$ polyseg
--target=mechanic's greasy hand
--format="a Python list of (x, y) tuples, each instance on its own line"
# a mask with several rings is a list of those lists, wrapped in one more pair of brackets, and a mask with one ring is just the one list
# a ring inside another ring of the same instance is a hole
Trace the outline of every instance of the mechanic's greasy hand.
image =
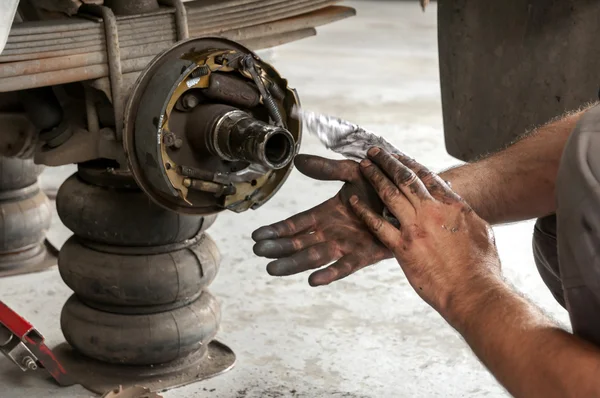
[(363, 160), (360, 165), (363, 174), (375, 188), (385, 205), (401, 224), (399, 230), (382, 218), (378, 209), (374, 210), (358, 196), (351, 198), (350, 202), (355, 212), (365, 223), (375, 236), (391, 250), (404, 271), (408, 280), (419, 295), (444, 316), (451, 316), (458, 302), (465, 306), (464, 293), (477, 289), (478, 283), (500, 280), (500, 264), (491, 228), (459, 196), (455, 194), (441, 178), (413, 160), (405, 156), (393, 156), (378, 148), (372, 148), (368, 153), (370, 159)]
[(337, 161), (309, 155), (298, 155), (295, 159), (295, 164), (299, 171), (312, 178), (319, 180), (338, 180), (346, 182), (338, 194), (325, 202), (307, 211), (298, 214), (286, 220), (257, 229), (252, 236), (257, 243), (254, 247), (255, 254), (276, 260), (268, 264), (267, 271), (273, 276), (285, 276), (323, 267), (333, 262), (332, 264), (311, 274), (309, 278), (310, 285), (314, 286), (325, 285), (345, 277), (360, 269), (392, 256), (391, 252), (372, 235), (361, 220), (355, 215), (348, 202), (351, 196), (356, 196), (365, 204), (380, 213), (383, 208), (382, 202), (360, 171), (358, 163), (350, 160)]

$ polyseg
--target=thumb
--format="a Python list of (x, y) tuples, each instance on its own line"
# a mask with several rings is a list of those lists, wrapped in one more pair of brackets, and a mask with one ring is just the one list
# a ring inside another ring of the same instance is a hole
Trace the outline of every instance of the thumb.
[(318, 180), (327, 181), (336, 180), (348, 182), (356, 180), (360, 174), (358, 163), (350, 160), (336, 160), (310, 155), (297, 155), (294, 162), (297, 169), (303, 174), (311, 178)]

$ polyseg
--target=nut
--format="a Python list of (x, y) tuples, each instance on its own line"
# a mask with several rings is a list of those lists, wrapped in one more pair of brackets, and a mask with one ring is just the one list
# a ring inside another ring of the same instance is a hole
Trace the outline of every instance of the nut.
[(23, 366), (24, 366), (31, 370), (37, 370), (38, 367), (36, 361), (32, 358), (29, 356), (27, 356), (23, 358), (22, 362)]
[(185, 109), (191, 109), (197, 106), (199, 102), (198, 98), (195, 95), (191, 94), (186, 94), (182, 99), (182, 104)]

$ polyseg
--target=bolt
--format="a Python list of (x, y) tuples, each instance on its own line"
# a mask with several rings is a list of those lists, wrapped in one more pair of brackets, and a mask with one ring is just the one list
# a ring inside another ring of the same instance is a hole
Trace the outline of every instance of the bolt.
[(182, 100), (182, 104), (185, 109), (191, 109), (197, 106), (199, 102), (197, 97), (191, 94), (188, 94), (184, 96)]
[(176, 140), (176, 138), (175, 134), (171, 132), (168, 132), (163, 135), (163, 143), (168, 147), (172, 147), (174, 144)]
[(22, 362), (23, 366), (24, 366), (30, 370), (35, 370), (38, 368), (37, 364), (35, 360), (29, 356), (27, 356), (23, 358)]
[(183, 139), (179, 138), (175, 134), (171, 132), (168, 132), (163, 135), (163, 142), (166, 146), (170, 148), (173, 147), (177, 149), (181, 148), (183, 144)]

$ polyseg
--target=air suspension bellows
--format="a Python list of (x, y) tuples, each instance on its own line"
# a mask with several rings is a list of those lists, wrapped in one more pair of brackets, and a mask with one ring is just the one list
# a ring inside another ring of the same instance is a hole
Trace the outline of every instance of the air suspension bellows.
[[(62, 359), (80, 382), (90, 390), (101, 393), (117, 384), (140, 383), (157, 390), (188, 383), (199, 378), (197, 374), (211, 375), (224, 371), (233, 365), (236, 357), (228, 348), (213, 341), (220, 323), (220, 305), (207, 289), (217, 274), (220, 263), (220, 255), (215, 243), (205, 231), (214, 221), (216, 216), (182, 215), (159, 207), (140, 190), (131, 176), (95, 162), (79, 166), (79, 171), (61, 186), (57, 195), (57, 209), (61, 220), (74, 234), (63, 246), (59, 255), (59, 270), (64, 282), (75, 292), (62, 308), (61, 329), (70, 347), (62, 346), (59, 350)], [(193, 374), (184, 372), (192, 368)]]
[(34, 164), (33, 159), (24, 159), (0, 157), (0, 211), (2, 215), (0, 219), (0, 277), (41, 270), (57, 263), (49, 260), (45, 243), (46, 233), (50, 226), (51, 216), (50, 203), (38, 184), (38, 177), (43, 168)]

